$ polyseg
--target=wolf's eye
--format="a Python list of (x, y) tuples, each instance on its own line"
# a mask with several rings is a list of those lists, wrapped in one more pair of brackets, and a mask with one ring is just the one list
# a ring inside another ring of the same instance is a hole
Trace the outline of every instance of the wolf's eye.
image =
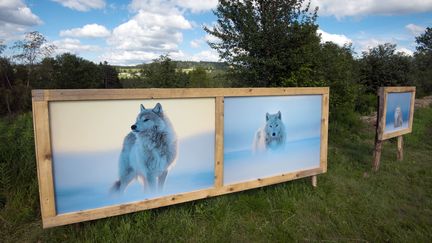
[(270, 129), (271, 128), (274, 126), (270, 125)]
[(278, 124), (276, 124), (275, 127), (278, 127)]
[(145, 122), (149, 121), (149, 119), (147, 118), (142, 121)]

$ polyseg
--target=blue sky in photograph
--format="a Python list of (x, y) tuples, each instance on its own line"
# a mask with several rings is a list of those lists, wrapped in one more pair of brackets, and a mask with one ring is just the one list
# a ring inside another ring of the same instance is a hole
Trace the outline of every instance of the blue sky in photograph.
[[(213, 26), (217, 17), (211, 12), (217, 5), (217, 0), (203, 0), (199, 1), (189, 0), (133, 0), (125, 1), (103, 0), (0, 0), (0, 39), (10, 47), (15, 41), (23, 38), (25, 32), (37, 30), (47, 37), (47, 39), (58, 47), (57, 53), (71, 52), (95, 62), (104, 61), (118, 65), (130, 65), (149, 62), (162, 54), (169, 54), (174, 60), (219, 61), (217, 53), (209, 47), (206, 41), (215, 41), (214, 37), (207, 35), (203, 30), (203, 25)], [(358, 55), (369, 48), (388, 42), (397, 44), (397, 49), (411, 55), (415, 50), (415, 37), (424, 32), (425, 28), (432, 25), (432, 1), (418, 0), (405, 1), (395, 0), (348, 1), (325, 0), (312, 0), (312, 5), (320, 8), (318, 15), (319, 32), (323, 41), (332, 41), (340, 45), (351, 42)]]
[[(409, 125), (409, 116), (410, 112), (411, 102), (412, 93), (408, 92), (404, 92), (402, 93), (389, 93), (387, 96), (387, 103), (386, 108), (387, 106), (386, 115), (386, 123), (384, 131), (386, 132), (390, 132), (395, 130), (407, 128)], [(403, 122), (402, 127), (396, 128), (394, 128), (394, 113), (397, 106), (401, 107)]]

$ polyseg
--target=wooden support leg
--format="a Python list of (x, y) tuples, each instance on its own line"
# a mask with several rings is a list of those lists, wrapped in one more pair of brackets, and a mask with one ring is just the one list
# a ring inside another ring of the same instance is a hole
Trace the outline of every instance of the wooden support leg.
[(374, 154), (373, 165), (373, 169), (374, 171), (378, 171), (380, 163), (381, 153), (382, 149), (382, 145), (383, 141), (381, 140), (376, 140), (375, 145)]
[(317, 176), (315, 175), (311, 177), (312, 183), (312, 185), (315, 189), (317, 186)]
[(397, 159), (398, 161), (402, 161), (403, 159), (403, 136), (398, 136), (397, 139)]

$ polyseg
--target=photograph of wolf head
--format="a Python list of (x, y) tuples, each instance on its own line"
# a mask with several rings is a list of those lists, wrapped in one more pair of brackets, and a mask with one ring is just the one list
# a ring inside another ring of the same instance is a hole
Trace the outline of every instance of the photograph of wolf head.
[(131, 132), (125, 137), (119, 160), (119, 180), (115, 182), (111, 189), (112, 192), (123, 192), (128, 185), (135, 179), (140, 179), (144, 184), (145, 191), (162, 191), (169, 170), (175, 165), (178, 144), (175, 132), (167, 116), (163, 112), (161, 104), (157, 103), (155, 107), (151, 109), (146, 109), (141, 103), (141, 108), (135, 123), (131, 127)]
[(254, 138), (253, 145), (253, 151), (256, 152), (265, 151), (268, 149), (274, 149), (281, 148), (285, 142), (286, 138), (286, 134), (285, 127), (282, 121), (282, 115), (279, 110), (276, 114), (272, 114), (266, 113), (265, 120), (266, 120), (265, 125), (257, 130)]
[(395, 108), (394, 115), (394, 126), (395, 128), (400, 127), (401, 127), (403, 123), (402, 112), (400, 107), (399, 105)]

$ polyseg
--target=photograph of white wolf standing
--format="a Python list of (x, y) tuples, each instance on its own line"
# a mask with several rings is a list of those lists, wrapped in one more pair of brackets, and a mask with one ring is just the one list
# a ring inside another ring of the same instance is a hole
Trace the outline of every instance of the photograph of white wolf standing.
[(296, 95), (291, 96), (245, 97), (239, 97), (225, 98), (224, 103), (224, 184), (230, 184), (270, 177), (287, 173), (320, 167), (321, 122), (322, 95)]
[(214, 181), (215, 117), (215, 98), (191, 98), (185, 99), (114, 100), (98, 101), (75, 101), (51, 102), (49, 107), (51, 132), (55, 201), (56, 210), (59, 214), (146, 200), (209, 188), (213, 187)]
[(168, 117), (164, 114), (161, 104), (157, 103), (155, 107), (151, 109), (147, 109), (141, 104), (139, 113), (134, 124), (131, 126), (131, 130), (125, 138), (119, 160), (119, 180), (112, 186), (112, 191), (119, 192), (123, 192), (132, 180), (140, 178), (143, 182), (146, 189), (152, 191), (156, 191), (156, 182), (158, 191), (162, 191), (165, 180), (169, 170), (175, 165), (178, 147), (176, 134)]
[(409, 119), (410, 114), (412, 93), (410, 92), (401, 92), (399, 93), (394, 92), (387, 94), (386, 109), (385, 119), (386, 118), (385, 124), (384, 133), (394, 132), (400, 130), (405, 129), (409, 127)]
[(253, 143), (253, 153), (265, 151), (268, 149), (274, 149), (274, 150), (282, 148), (285, 143), (286, 136), (285, 127), (282, 121), (281, 113), (279, 110), (276, 114), (272, 114), (266, 113), (266, 120), (265, 125), (256, 132), (255, 137)]

